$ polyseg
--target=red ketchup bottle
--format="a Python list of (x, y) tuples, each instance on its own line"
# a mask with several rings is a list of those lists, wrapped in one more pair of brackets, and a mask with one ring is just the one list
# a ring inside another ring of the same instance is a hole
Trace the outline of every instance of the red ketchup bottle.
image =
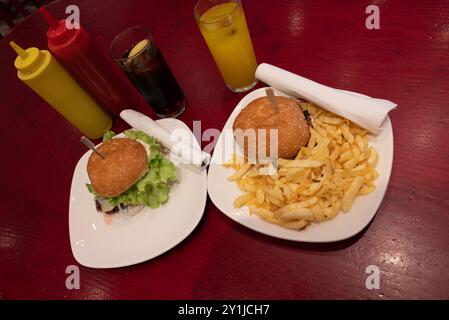
[(138, 101), (138, 95), (121, 72), (117, 69), (112, 60), (107, 57), (95, 44), (83, 28), (75, 29), (67, 29), (65, 18), (59, 21), (42, 7), (40, 11), (50, 25), (47, 34), (49, 49), (80, 81), (98, 102), (113, 115), (118, 117), (121, 111), (127, 109), (137, 107)]

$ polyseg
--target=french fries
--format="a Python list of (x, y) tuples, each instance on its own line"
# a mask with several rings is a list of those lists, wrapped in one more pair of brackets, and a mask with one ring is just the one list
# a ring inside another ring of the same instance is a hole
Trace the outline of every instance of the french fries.
[(290, 229), (301, 230), (311, 223), (324, 221), (335, 218), (342, 211), (349, 212), (357, 196), (362, 196), (372, 193), (375, 189), (374, 181), (379, 176), (375, 168), (378, 162), (379, 156), (376, 150), (368, 144), (367, 131), (345, 119), (322, 109), (310, 103), (301, 103), (301, 108), (309, 112), (312, 119), (312, 125), (310, 139), (306, 147), (301, 148), (294, 160), (284, 159), (278, 159), (278, 167), (276, 172), (267, 176), (268, 166), (253, 165), (235, 157), (224, 166), (236, 171), (227, 180), (236, 182), (243, 194), (233, 201), (235, 207), (249, 206), (251, 215), (256, 215), (268, 222)]
[(342, 202), (342, 210), (347, 213), (350, 209), (355, 198), (363, 184), (364, 179), (362, 176), (358, 176), (354, 178), (349, 187), (346, 191), (343, 197)]

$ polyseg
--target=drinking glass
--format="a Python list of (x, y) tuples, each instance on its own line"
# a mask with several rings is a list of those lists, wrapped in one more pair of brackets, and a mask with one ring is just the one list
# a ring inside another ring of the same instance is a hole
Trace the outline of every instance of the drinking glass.
[(257, 62), (246, 21), (242, 5), (240, 0), (199, 0), (194, 9), (194, 16), (201, 32), (228, 88), (235, 92), (244, 92), (249, 90), (256, 85), (255, 73), (257, 66)]
[(187, 101), (173, 74), (166, 62), (161, 52), (148, 29), (144, 27), (136, 26), (125, 30), (115, 37), (111, 45), (110, 50), (113, 58), (152, 108), (158, 117), (164, 118), (179, 116), (185, 109)]

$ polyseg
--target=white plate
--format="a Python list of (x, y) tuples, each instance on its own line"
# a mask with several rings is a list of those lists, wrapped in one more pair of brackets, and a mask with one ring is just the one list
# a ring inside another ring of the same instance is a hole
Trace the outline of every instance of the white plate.
[[(233, 152), (231, 148), (224, 148), (224, 144), (234, 146), (234, 140), (232, 134), (224, 134), (225, 130), (223, 130), (215, 147), (208, 175), (208, 193), (214, 204), (226, 215), (235, 221), (251, 229), (270, 236), (288, 240), (319, 243), (339, 241), (352, 237), (364, 229), (374, 217), (381, 203), (387, 189), (392, 168), (393, 156), (393, 134), (391, 122), (387, 119), (384, 130), (377, 136), (369, 135), (369, 143), (375, 147), (379, 154), (379, 162), (376, 168), (380, 176), (376, 180), (376, 191), (366, 196), (357, 197), (350, 212), (345, 214), (341, 213), (334, 219), (320, 223), (313, 223), (304, 230), (299, 231), (287, 229), (264, 221), (256, 216), (249, 216), (248, 207), (238, 209), (233, 206), (234, 199), (242, 194), (235, 183), (226, 180), (235, 170), (223, 167), (221, 159), (230, 160)], [(230, 116), (224, 128), (232, 133), (232, 126), (236, 117), (247, 104), (257, 98), (265, 95), (265, 88), (261, 88), (250, 93), (242, 99)], [(289, 96), (282, 92), (276, 91), (277, 95)]]
[[(71, 189), (69, 216), (70, 241), (73, 254), (76, 260), (82, 265), (94, 268), (108, 268), (121, 267), (139, 263), (153, 258), (169, 250), (181, 242), (192, 232), (199, 222), (204, 212), (207, 197), (206, 174), (205, 170), (200, 171), (180, 166), (178, 168), (179, 183), (175, 184), (170, 191), (168, 202), (157, 209), (146, 208), (135, 216), (127, 216), (123, 214), (109, 215), (105, 220), (105, 215), (96, 211), (94, 197), (87, 190), (85, 184), (89, 182), (86, 167), (91, 152), (89, 150), (79, 161), (74, 172)], [(169, 131), (176, 129), (185, 129), (186, 134), (192, 135), (190, 129), (181, 121), (174, 119), (163, 119), (156, 122)]]

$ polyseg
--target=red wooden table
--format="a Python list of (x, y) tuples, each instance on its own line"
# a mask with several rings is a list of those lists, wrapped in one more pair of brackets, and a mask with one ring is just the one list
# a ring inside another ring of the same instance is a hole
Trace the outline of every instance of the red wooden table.
[[(261, 1), (246, 0), (244, 6), (259, 63), (268, 62), (325, 84), (395, 101), (400, 107), (391, 113), (395, 140), (395, 159), (389, 189), (374, 221), (360, 234), (349, 240), (333, 244), (313, 245), (279, 240), (256, 233), (237, 224), (219, 212), (209, 200), (202, 222), (182, 244), (154, 260), (134, 266), (110, 270), (81, 269), (81, 290), (66, 290), (66, 267), (76, 263), (71, 253), (68, 230), (68, 209), (70, 185), (75, 164), (86, 149), (79, 144), (79, 134), (16, 78), (13, 62), (15, 56), (7, 42), (13, 39), (24, 46), (45, 47), (45, 22), (36, 14), (31, 15), (0, 43), (0, 137), (2, 153), (0, 160), (0, 297), (4, 299), (31, 298), (101, 299), (120, 298), (182, 299), (195, 298), (268, 298), (281, 299), (328, 298), (380, 299), (395, 298), (449, 298), (449, 36), (449, 3), (445, 1), (374, 1), (380, 8), (380, 30), (367, 30), (365, 9), (371, 1)], [(50, 5), (50, 11), (63, 16), (66, 5), (77, 3), (81, 9), (81, 22), (104, 50), (118, 32), (132, 25), (146, 25), (151, 29), (189, 100), (188, 110), (179, 118), (192, 127), (192, 120), (202, 120), (202, 129), (220, 128), (243, 95), (232, 93), (226, 89), (192, 16), (195, 1), (99, 0), (63, 1)], [(365, 268), (376, 264), (381, 272), (379, 290), (367, 290)], [(142, 101), (141, 109), (152, 114)], [(124, 130), (125, 125), (118, 123), (116, 128)]]

